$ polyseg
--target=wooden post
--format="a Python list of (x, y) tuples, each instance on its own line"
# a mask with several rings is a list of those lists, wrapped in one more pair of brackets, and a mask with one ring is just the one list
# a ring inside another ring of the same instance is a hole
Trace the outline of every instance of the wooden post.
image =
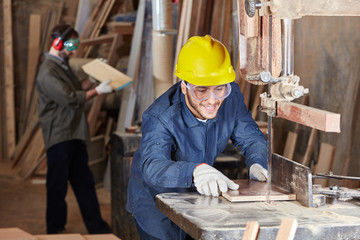
[(3, 30), (4, 42), (4, 76), (5, 84), (4, 88), (5, 102), (5, 118), (6, 144), (6, 158), (9, 158), (13, 153), (15, 149), (16, 140), (15, 127), (15, 112), (14, 83), (13, 60), (13, 48), (12, 25), (12, 0), (3, 0), (3, 24), (4, 32)]
[(281, 221), (281, 222), (278, 233), (277, 232), (276, 240), (290, 240), (294, 239), (295, 234), (297, 227), (297, 221), (296, 219), (286, 218)]
[(259, 229), (259, 225), (257, 221), (251, 221), (247, 222), (245, 231), (242, 237), (242, 240), (256, 240), (258, 235)]
[(26, 97), (26, 103), (30, 103), (30, 97), (31, 93), (34, 83), (37, 66), (38, 61), (38, 57), (40, 53), (40, 38), (41, 15), (33, 14), (30, 15), (29, 30), (28, 52), (27, 65), (27, 76)]

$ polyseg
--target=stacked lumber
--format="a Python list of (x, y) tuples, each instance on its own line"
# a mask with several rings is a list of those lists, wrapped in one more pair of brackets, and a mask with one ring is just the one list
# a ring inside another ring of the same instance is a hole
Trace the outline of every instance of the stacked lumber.
[[(38, 94), (35, 87), (35, 78), (44, 53), (50, 48), (51, 40), (49, 36), (51, 31), (55, 25), (62, 23), (61, 19), (72, 17), (64, 14), (75, 14), (76, 7), (71, 10), (63, 11), (66, 5), (66, 1), (60, 1), (57, 3), (53, 3), (50, 9), (44, 14), (29, 14), (28, 52), (27, 65), (26, 90), (24, 96), (24, 104), (21, 104), (18, 126), (18, 141), (12, 140), (8, 138), (3, 141), (0, 147), (0, 156), (2, 156), (4, 151), (8, 149), (10, 154), (6, 158), (11, 160), (11, 164), (23, 179), (27, 179), (31, 177), (35, 174), (42, 174), (46, 173), (46, 154), (37, 110), (38, 98)], [(110, 12), (115, 4), (115, 0), (101, 0), (93, 11), (85, 30), (82, 35), (83, 38), (78, 52), (81, 56), (78, 61), (84, 64), (91, 60), (88, 56), (91, 56), (89, 48), (96, 45), (100, 46), (105, 43), (109, 48), (104, 57), (110, 65), (114, 66), (118, 60), (117, 49), (121, 43), (121, 34), (132, 35), (130, 24), (125, 24), (127, 31), (120, 33), (116, 32), (103, 35), (100, 36), (100, 31), (108, 20)], [(106, 114), (100, 112), (103, 100), (98, 97), (94, 102), (89, 113), (88, 117), (92, 139), (96, 146), (100, 146), (101, 152), (105, 153), (105, 148), (110, 135), (114, 128), (114, 118), (107, 119)], [(98, 171), (94, 166), (100, 166), (104, 169), (104, 163), (106, 159), (105, 154), (103, 154), (90, 164), (94, 171)], [(2, 137), (3, 130), (6, 137), (16, 129), (1, 122), (0, 129)], [(15, 123), (15, 116), (7, 118), (2, 117), (5, 112), (5, 105), (0, 105), (1, 121), (5, 119)], [(12, 78), (8, 77), (8, 82), (0, 82), (10, 89), (5, 91), (9, 93), (15, 88), (10, 82)], [(9, 7), (11, 10), (11, 1), (7, 0), (4, 4), (8, 4), (6, 8), (6, 17), (9, 18)], [(14, 104), (14, 100), (10, 101), (11, 96), (7, 96), (6, 104)], [(13, 70), (11, 64), (7, 64), (9, 72), (9, 77)], [(98, 132), (104, 141), (98, 141), (99, 135), (96, 135)], [(12, 54), (9, 54), (6, 61), (11, 60)], [(12, 151), (10, 146), (13, 142), (14, 148)], [(117, 26), (117, 31), (121, 31), (121, 27)], [(8, 129), (9, 134), (5, 134), (5, 129)], [(11, 37), (11, 26), (10, 31), (7, 35)], [(9, 51), (11, 44), (5, 49)], [(100, 176), (104, 173), (94, 174)], [(11, 23), (7, 18), (6, 23)], [(105, 124), (106, 128), (100, 129)], [(77, 6), (77, 1), (73, 6)], [(70, 64), (73, 68), (71, 60)], [(108, 135), (104, 136), (104, 132)]]
[(26, 105), (25, 109), (21, 111), (23, 123), (19, 125), (20, 133), (20, 138), (11, 157), (12, 163), (12, 167), (16, 169), (18, 173), (23, 179), (27, 179), (32, 176), (40, 165), (45, 166), (42, 161), (46, 160), (45, 147), (39, 120), (37, 107), (38, 101), (38, 94), (35, 87), (35, 80), (38, 68), (41, 61), (42, 53), (48, 51), (51, 42), (50, 35), (51, 30), (60, 22), (62, 11), (64, 6), (64, 2), (60, 2), (57, 8), (52, 8), (47, 17), (48, 20), (43, 27), (41, 23), (41, 15), (37, 14), (31, 14), (29, 18), (29, 30), (28, 55), (26, 95)]

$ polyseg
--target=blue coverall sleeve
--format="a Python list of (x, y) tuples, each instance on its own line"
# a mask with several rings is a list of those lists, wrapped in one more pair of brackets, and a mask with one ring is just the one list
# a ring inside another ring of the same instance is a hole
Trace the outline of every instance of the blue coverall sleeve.
[(155, 117), (144, 114), (143, 118), (142, 133), (143, 133), (140, 148), (140, 170), (144, 179), (147, 184), (158, 187), (171, 188), (187, 188), (191, 187), (192, 181), (192, 175), (193, 171), (198, 164), (198, 163), (186, 161), (185, 159), (177, 159), (176, 161), (172, 159), (172, 151), (174, 150), (175, 144), (173, 136), (161, 121)]
[(243, 101), (243, 97), (241, 93), (241, 98), (238, 104), (236, 115), (235, 126), (231, 138), (234, 145), (241, 147), (242, 153), (245, 157), (245, 163), (249, 169), (253, 164), (258, 163), (267, 170), (267, 142), (265, 137), (252, 117), (246, 106)]

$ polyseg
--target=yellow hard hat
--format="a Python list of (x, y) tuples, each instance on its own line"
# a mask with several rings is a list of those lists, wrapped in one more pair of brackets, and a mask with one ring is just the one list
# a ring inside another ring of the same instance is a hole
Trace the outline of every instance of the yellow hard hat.
[(188, 82), (194, 85), (205, 86), (222, 85), (234, 81), (236, 76), (231, 62), (229, 54), (226, 48), (222, 43), (208, 35), (204, 36), (195, 36), (190, 38), (180, 51), (175, 71), (175, 75), (179, 78)]

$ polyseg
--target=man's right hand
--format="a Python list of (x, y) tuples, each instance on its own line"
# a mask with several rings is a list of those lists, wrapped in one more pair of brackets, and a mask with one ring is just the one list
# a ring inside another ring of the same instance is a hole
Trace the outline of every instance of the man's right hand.
[(109, 85), (111, 80), (110, 81), (109, 79), (105, 81), (100, 84), (95, 88), (97, 95), (108, 93), (112, 92), (113, 90), (113, 88)]
[(194, 181), (196, 189), (199, 193), (204, 195), (218, 197), (219, 195), (219, 190), (222, 192), (227, 192), (228, 188), (234, 190), (238, 189), (239, 185), (235, 183), (224, 175), (219, 171), (206, 163), (202, 163), (196, 167), (193, 173)]

